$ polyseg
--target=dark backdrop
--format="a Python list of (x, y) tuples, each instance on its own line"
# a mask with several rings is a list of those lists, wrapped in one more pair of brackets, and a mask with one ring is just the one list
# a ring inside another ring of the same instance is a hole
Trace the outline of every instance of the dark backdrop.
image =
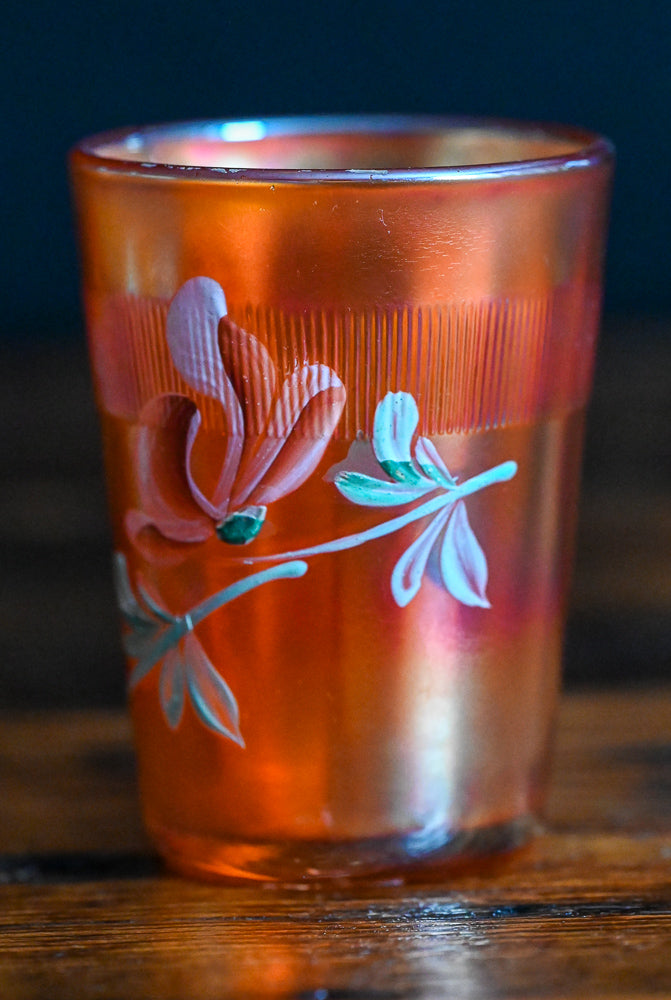
[(76, 254), (72, 237), (65, 162), (67, 148), (82, 135), (109, 127), (191, 117), (244, 117), (321, 112), (386, 111), (498, 115), (573, 122), (605, 132), (616, 142), (619, 157), (608, 268), (606, 308), (611, 311), (658, 314), (671, 309), (667, 238), (671, 225), (671, 202), (667, 195), (671, 160), (670, 97), (671, 4), (666, 0), (591, 4), (582, 0), (472, 0), (468, 4), (446, 0), (277, 3), (168, 0), (119, 0), (101, 5), (89, 0), (3, 0), (0, 68), (3, 216), (0, 239), (3, 255), (3, 337), (11, 339), (62, 335), (79, 331)]

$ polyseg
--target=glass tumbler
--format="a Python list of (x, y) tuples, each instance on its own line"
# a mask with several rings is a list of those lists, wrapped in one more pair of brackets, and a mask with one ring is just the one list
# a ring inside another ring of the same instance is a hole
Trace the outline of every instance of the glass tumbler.
[(145, 821), (157, 849), (173, 869), (196, 876), (289, 882), (403, 872), (516, 846), (532, 831), (546, 788), (578, 485), (584, 410), (589, 395), (599, 311), (613, 150), (605, 139), (568, 127), (451, 119), (354, 117), (177, 124), (102, 134), (80, 143), (71, 156), (90, 353), (102, 427), (115, 546), (114, 563)]

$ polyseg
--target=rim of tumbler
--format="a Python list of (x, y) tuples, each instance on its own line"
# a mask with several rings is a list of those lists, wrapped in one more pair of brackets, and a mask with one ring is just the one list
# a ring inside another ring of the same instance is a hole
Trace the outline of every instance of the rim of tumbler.
[[(322, 115), (249, 119), (208, 119), (129, 127), (105, 131), (85, 138), (74, 146), (70, 154), (73, 163), (99, 171), (135, 176), (189, 180), (246, 181), (269, 183), (299, 183), (340, 182), (353, 184), (386, 183), (451, 182), (495, 178), (517, 178), (523, 176), (588, 169), (614, 158), (614, 146), (605, 136), (576, 126), (501, 118), (388, 114), (384, 115)], [(529, 140), (547, 138), (569, 143), (575, 148), (565, 153), (542, 157), (458, 165), (384, 169), (311, 167), (303, 168), (212, 166), (144, 160), (100, 154), (100, 148), (115, 145), (136, 151), (153, 140), (203, 139), (233, 144), (260, 142), (268, 138), (343, 135), (439, 135), (448, 131), (470, 129)]]

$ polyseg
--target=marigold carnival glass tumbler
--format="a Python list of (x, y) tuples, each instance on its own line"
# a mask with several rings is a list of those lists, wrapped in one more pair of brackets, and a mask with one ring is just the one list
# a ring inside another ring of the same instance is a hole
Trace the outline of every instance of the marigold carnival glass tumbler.
[(83, 288), (93, 373), (102, 424), (115, 544), (115, 571), (146, 825), (170, 867), (193, 876), (285, 881), (403, 872), (514, 846), (527, 837), (542, 806), (547, 776), (575, 513), (584, 411), (591, 384), (612, 163), (608, 141), (573, 128), (467, 120), (329, 118), (169, 125), (104, 134), (80, 143), (70, 158), (83, 263)]

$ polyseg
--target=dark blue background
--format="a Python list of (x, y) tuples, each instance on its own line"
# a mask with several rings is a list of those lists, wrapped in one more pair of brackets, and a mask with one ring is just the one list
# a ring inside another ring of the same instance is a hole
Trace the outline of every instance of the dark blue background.
[(606, 308), (612, 311), (657, 315), (671, 310), (668, 241), (671, 207), (668, 191), (671, 172), (671, 4), (666, 0), (588, 4), (583, 0), (455, 3), (430, 0), (423, 2), (287, 3), (117, 0), (109, 3), (4, 0), (0, 69), (3, 207), (1, 232), (3, 294), (1, 335), (9, 339), (78, 334), (77, 268), (65, 167), (66, 149), (82, 135), (110, 127), (192, 117), (249, 117), (320, 112), (381, 111), (475, 114), (567, 121), (605, 132), (618, 146), (618, 164), (608, 266)]

